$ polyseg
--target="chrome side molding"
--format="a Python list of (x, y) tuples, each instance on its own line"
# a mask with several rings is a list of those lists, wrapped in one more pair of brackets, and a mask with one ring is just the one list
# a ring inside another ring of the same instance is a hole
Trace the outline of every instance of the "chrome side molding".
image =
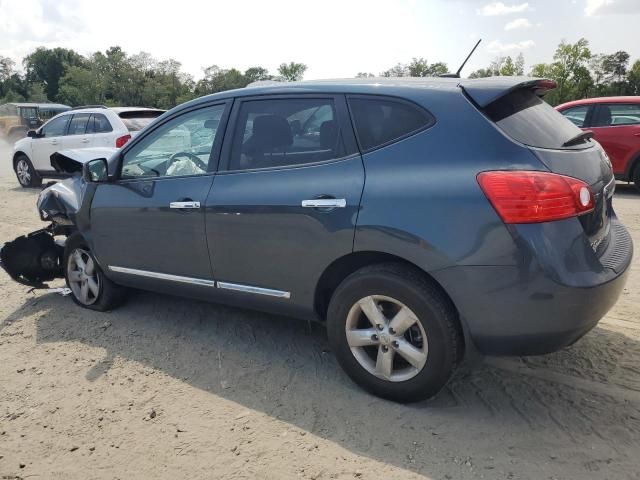
[(278, 298), (289, 299), (291, 295), (290, 292), (253, 286), (238, 284), (227, 282), (217, 282), (213, 280), (195, 278), (142, 270), (117, 266), (109, 266), (108, 269), (114, 272), (156, 279), (176, 282), (208, 287), (217, 288), (247, 293), (269, 296)]
[(222, 282), (218, 281), (217, 284), (218, 288), (242, 292), (276, 297), (290, 299), (290, 292), (283, 291), (253, 286), (244, 285), (226, 282)]
[(129, 268), (116, 266), (109, 266), (108, 269), (114, 272), (127, 274), (157, 279), (197, 285), (211, 287), (215, 287), (215, 281), (213, 280), (202, 279), (175, 275), (148, 271)]

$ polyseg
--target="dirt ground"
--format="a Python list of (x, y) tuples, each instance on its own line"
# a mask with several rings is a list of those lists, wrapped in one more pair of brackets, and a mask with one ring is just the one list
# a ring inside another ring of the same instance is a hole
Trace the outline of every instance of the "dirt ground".
[[(378, 399), (360, 391), (342, 372), (330, 352), (323, 327), (301, 321), (142, 292), (133, 293), (127, 305), (111, 313), (94, 313), (76, 307), (71, 300), (52, 293), (30, 293), (0, 271), (0, 478), (133, 479), (223, 478), (228, 479), (426, 479), (587, 479), (640, 478), (640, 290), (640, 256), (636, 255), (628, 285), (619, 301), (598, 327), (575, 345), (556, 354), (536, 358), (488, 359), (477, 368), (458, 374), (436, 399), (406, 407)], [(7, 145), (0, 146), (0, 242), (41, 227), (35, 208), (37, 191), (20, 188), (10, 168)], [(619, 185), (615, 207), (640, 247), (640, 196), (629, 186)]]

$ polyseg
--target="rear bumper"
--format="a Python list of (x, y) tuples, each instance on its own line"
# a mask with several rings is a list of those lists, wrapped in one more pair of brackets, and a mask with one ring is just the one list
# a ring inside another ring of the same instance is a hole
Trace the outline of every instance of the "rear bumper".
[[(562, 269), (551, 270), (549, 265), (537, 258), (530, 258), (515, 266), (459, 266), (440, 271), (435, 276), (452, 298), (458, 309), (469, 338), (480, 352), (487, 355), (533, 355), (549, 353), (572, 344), (592, 329), (616, 302), (625, 285), (633, 252), (633, 248), (629, 234), (619, 222), (614, 223), (607, 251), (595, 266), (592, 260), (587, 264), (594, 270), (590, 272), (584, 270), (569, 272)], [(575, 257), (579, 247), (570, 252)]]

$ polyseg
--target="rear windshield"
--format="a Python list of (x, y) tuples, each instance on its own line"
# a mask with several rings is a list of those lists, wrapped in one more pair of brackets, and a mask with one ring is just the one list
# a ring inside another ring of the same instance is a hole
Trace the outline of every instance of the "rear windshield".
[(563, 145), (581, 134), (581, 130), (570, 121), (541, 99), (533, 91), (526, 89), (519, 89), (508, 94), (486, 107), (485, 112), (498, 126), (502, 131), (515, 140), (529, 146), (553, 149), (569, 148), (574, 149), (587, 148), (591, 146), (592, 142), (586, 139), (568, 147)]
[(163, 114), (163, 111), (129, 111), (120, 113), (119, 115), (124, 124), (129, 131), (138, 131), (144, 128), (156, 118)]

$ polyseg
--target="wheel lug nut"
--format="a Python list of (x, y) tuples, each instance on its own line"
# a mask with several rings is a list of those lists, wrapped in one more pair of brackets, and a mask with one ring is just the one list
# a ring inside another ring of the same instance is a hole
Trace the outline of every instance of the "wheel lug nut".
[(377, 325), (378, 330), (382, 331), (384, 328), (384, 326), (380, 324)]
[(396, 333), (394, 329), (393, 328), (389, 328), (389, 333), (393, 335)]
[(382, 348), (383, 352), (387, 352), (388, 351), (388, 347), (387, 346), (383, 346)]
[(378, 341), (378, 336), (377, 334), (373, 334), (371, 337), (372, 340), (374, 341)]
[(394, 342), (393, 340), (392, 345), (394, 348), (398, 348), (399, 346), (399, 342), (395, 341)]

